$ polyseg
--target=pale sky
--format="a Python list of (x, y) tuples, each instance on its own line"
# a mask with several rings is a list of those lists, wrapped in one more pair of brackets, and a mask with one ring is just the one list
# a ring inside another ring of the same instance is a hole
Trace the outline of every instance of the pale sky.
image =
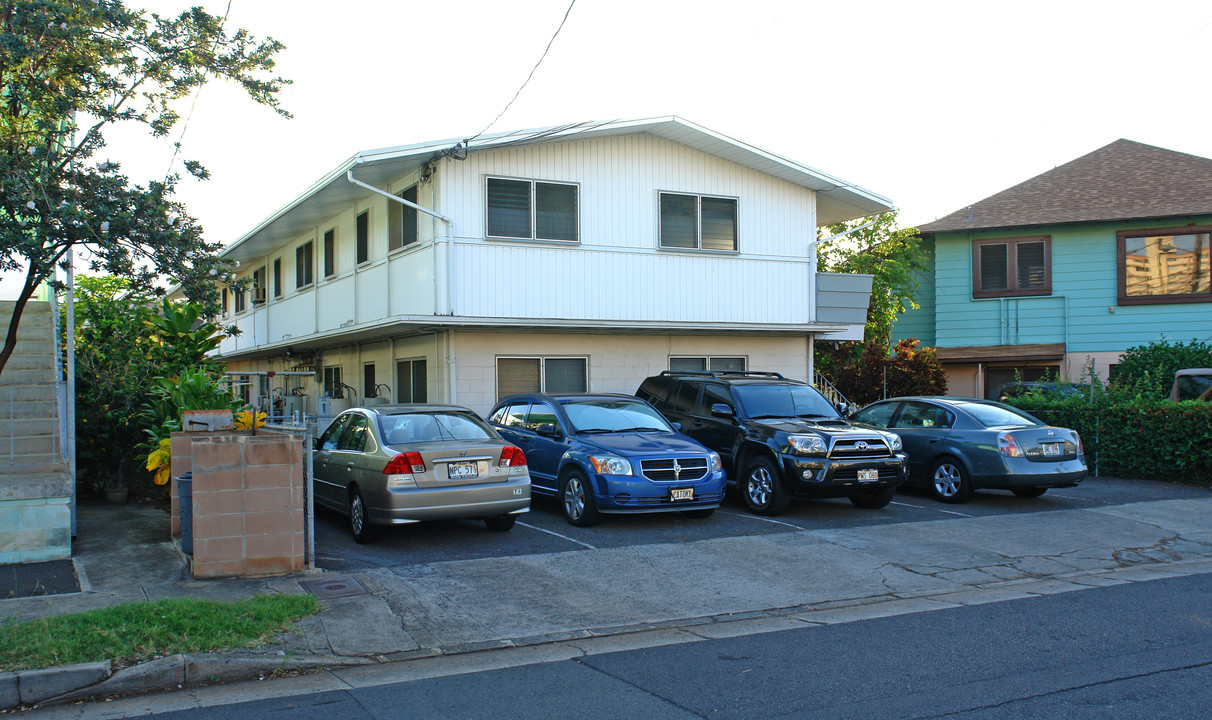
[[(926, 223), (1122, 137), (1212, 158), (1212, 75), (1207, 48), (1212, 41), (1212, 3), (1179, 1), (833, 2), (766, 0), (577, 0), (562, 31), (525, 91), (491, 131), (507, 131), (579, 121), (674, 115), (822, 170), (889, 197), (900, 207), (903, 225)], [(295, 81), (281, 97), (295, 118), (288, 121), (244, 98), (234, 87), (212, 84), (202, 90), (184, 135), (182, 159), (200, 159), (213, 174), (207, 183), (183, 175), (180, 194), (212, 240), (230, 243), (359, 150), (474, 135), (496, 117), (529, 73), (567, 9), (569, 0), (312, 1), (232, 0), (228, 24), (284, 42), (278, 73)], [(110, 132), (110, 147), (97, 157), (117, 159), (134, 179), (162, 176), (173, 153), (169, 143), (150, 143), (138, 133)], [(170, 14), (200, 1), (128, 0), (128, 5)], [(222, 16), (228, 0), (204, 0), (206, 10)]]

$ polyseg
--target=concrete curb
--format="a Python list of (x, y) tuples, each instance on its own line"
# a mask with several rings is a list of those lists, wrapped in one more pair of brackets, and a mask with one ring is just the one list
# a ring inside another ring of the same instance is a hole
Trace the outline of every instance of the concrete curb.
[(845, 622), (1093, 588), (1108, 584), (1136, 582), (1212, 572), (1212, 559), (1199, 559), (1071, 573), (990, 583), (965, 589), (921, 594), (886, 594), (759, 611), (639, 623), (433, 647), (369, 656), (312, 655), (300, 657), (278, 655), (219, 653), (168, 656), (113, 672), (109, 661), (0, 674), (0, 710), (37, 704), (48, 705), (82, 699), (269, 678), (278, 673), (386, 664), (428, 658), (583, 641), (590, 639), (681, 629), (701, 638), (722, 637)]

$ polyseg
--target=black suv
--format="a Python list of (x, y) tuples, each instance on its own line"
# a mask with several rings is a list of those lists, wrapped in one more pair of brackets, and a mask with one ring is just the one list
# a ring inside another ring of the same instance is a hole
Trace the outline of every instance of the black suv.
[(753, 512), (764, 515), (777, 515), (786, 509), (792, 497), (847, 497), (859, 508), (882, 508), (892, 500), (896, 487), (907, 479), (907, 455), (903, 452), (900, 438), (892, 433), (852, 427), (833, 405), (812, 386), (771, 372), (665, 372), (645, 380), (636, 394), (656, 407), (683, 432), (721, 455), (732, 482), (736, 482), (743, 498)]

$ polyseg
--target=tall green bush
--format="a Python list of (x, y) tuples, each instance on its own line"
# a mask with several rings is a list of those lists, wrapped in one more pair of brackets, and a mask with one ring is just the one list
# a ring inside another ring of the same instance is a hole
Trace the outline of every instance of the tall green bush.
[(1164, 339), (1127, 349), (1121, 356), (1116, 374), (1112, 381), (1121, 391), (1156, 399), (1168, 398), (1176, 371), (1185, 368), (1201, 368), (1212, 367), (1212, 347), (1209, 343), (1193, 339), (1188, 343), (1178, 342), (1172, 343)]
[(836, 348), (819, 348), (816, 357), (818, 369), (851, 401), (863, 405), (888, 397), (911, 395), (940, 395), (946, 392), (947, 385), (945, 373), (934, 349), (929, 347), (922, 347), (917, 339), (909, 338), (897, 342), (890, 355), (887, 346), (878, 342), (862, 343), (854, 342), (842, 343)]

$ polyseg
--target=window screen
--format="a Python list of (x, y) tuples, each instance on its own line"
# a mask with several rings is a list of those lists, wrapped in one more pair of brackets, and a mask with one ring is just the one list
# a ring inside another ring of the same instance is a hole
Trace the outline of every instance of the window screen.
[(488, 178), (488, 235), (495, 237), (520, 238), (531, 238), (530, 215), (530, 199), (531, 183), (527, 181), (509, 180), (494, 178)]

